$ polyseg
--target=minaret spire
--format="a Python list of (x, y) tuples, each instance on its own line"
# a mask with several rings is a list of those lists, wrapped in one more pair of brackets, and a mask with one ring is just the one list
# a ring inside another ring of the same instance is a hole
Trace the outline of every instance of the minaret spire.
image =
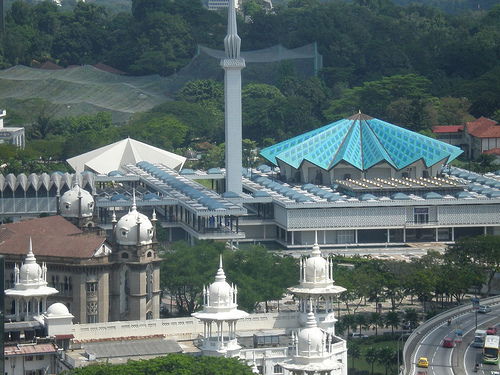
[(224, 85), (225, 97), (225, 152), (226, 174), (226, 191), (231, 191), (238, 194), (242, 194), (242, 115), (241, 92), (241, 70), (245, 67), (245, 63), (244, 59), (240, 57), (240, 52), (241, 40), (237, 34), (236, 11), (235, 0), (229, 0), (228, 17), (227, 34), (224, 40), (225, 56), (221, 61), (221, 66), (225, 71)]
[(224, 38), (225, 56), (228, 59), (240, 59), (240, 54), (241, 40), (238, 35), (237, 32), (236, 11), (235, 0), (229, 0), (228, 15), (227, 36)]

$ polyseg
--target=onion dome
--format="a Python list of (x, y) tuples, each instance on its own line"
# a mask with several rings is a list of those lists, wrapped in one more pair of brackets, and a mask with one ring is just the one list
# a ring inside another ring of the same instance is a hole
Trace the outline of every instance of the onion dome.
[(210, 285), (209, 290), (209, 306), (222, 308), (227, 307), (234, 307), (233, 300), (233, 289), (226, 281), (226, 277), (222, 265), (222, 257), (220, 257), (220, 263), (219, 268), (215, 277), (215, 281)]
[(61, 216), (68, 218), (91, 217), (93, 216), (94, 206), (94, 200), (91, 194), (87, 191), (79, 186), (78, 183), (75, 183), (74, 187), (63, 194), (60, 201), (60, 208)]
[(321, 256), (319, 244), (315, 243), (311, 255), (311, 257), (306, 260), (305, 265), (306, 270), (305, 279), (306, 282), (323, 282), (327, 281), (327, 275), (326, 275), (328, 267), (327, 261)]
[(311, 310), (308, 314), (308, 320), (307, 318), (306, 328), (302, 329), (297, 336), (298, 344), (298, 356), (310, 357), (323, 356), (324, 348), (325, 332), (318, 327), (314, 314)]
[(130, 212), (122, 217), (118, 222), (115, 228), (115, 237), (118, 244), (123, 245), (142, 245), (152, 243), (153, 235), (154, 232), (152, 223), (147, 217), (147, 216), (138, 212), (137, 209), (134, 194), (134, 198), (132, 208)]
[(24, 262), (21, 266), (19, 272), (19, 277), (20, 283), (25, 284), (39, 284), (43, 283), (43, 278), (42, 269), (37, 262), (32, 250), (32, 242), (30, 237), (29, 250)]

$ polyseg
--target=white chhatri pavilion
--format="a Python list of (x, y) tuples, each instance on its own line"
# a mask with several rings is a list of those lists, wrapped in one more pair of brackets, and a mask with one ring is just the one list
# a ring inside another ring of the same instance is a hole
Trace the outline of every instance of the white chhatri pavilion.
[(347, 290), (340, 286), (334, 285), (333, 274), (333, 266), (331, 260), (328, 261), (321, 256), (320, 248), (317, 242), (317, 231), (313, 250), (309, 259), (300, 259), (300, 285), (288, 288), (290, 292), (299, 298), (299, 310), (301, 313), (300, 320), (303, 325), (308, 321), (307, 306), (308, 299), (312, 301), (312, 309), (317, 319), (319, 326), (331, 334), (335, 335), (334, 325), (336, 321), (334, 314), (334, 297)]
[[(222, 264), (222, 256), (221, 254), (219, 268), (216, 275), (215, 280), (209, 287), (203, 289), (204, 306), (203, 311), (194, 313), (192, 315), (203, 322), (204, 327), (203, 342), (201, 348), (203, 355), (213, 356), (234, 357), (238, 356), (241, 348), (238, 344), (236, 336), (236, 324), (238, 320), (246, 317), (250, 314), (237, 309), (237, 287), (226, 282), (226, 278)], [(224, 325), (227, 324), (227, 336), (224, 335)], [(216, 332), (212, 332), (213, 324), (215, 324)]]
[(316, 318), (312, 310), (312, 304), (310, 300), (310, 309), (306, 323), (306, 327), (301, 329), (298, 334), (292, 334), (293, 347), (291, 356), (291, 360), (280, 364), (284, 369), (295, 375), (312, 375), (316, 374), (325, 375), (339, 375), (347, 372), (345, 370), (348, 363), (342, 360), (347, 358), (345, 351), (343, 357), (334, 346), (331, 335), (317, 326)]
[(47, 279), (47, 268), (45, 262), (40, 266), (36, 261), (32, 248), (32, 242), (30, 237), (29, 246), (29, 250), (24, 263), (19, 267), (15, 263), (14, 270), (14, 288), (5, 290), (5, 295), (13, 297), (15, 305), (15, 321), (28, 320), (33, 317), (42, 315), (46, 311), (47, 305), (47, 297), (58, 293), (57, 289), (48, 286)]

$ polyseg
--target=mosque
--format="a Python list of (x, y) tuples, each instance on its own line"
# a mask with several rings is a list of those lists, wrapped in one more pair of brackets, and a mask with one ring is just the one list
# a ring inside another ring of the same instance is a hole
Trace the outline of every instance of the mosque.
[[(448, 166), (462, 152), (459, 148), (359, 113), (262, 150), (261, 155), (269, 163), (252, 169), (242, 169), (241, 110), (241, 71), (246, 67), (240, 51), (233, 0), (228, 15), (228, 33), (224, 41), (225, 55), (221, 62), (225, 75), (226, 168), (197, 171), (183, 168), (186, 158), (128, 139), (68, 160), (76, 174), (0, 176), (0, 217), (11, 218), (15, 222), (0, 226), (0, 252), (6, 258), (6, 318), (18, 323), (40, 321), (44, 315), (63, 319), (72, 332), (61, 337), (88, 341), (159, 334), (176, 339), (201, 339), (200, 350), (204, 355), (237, 356), (246, 360), (256, 372), (270, 374), (347, 374), (347, 343), (335, 334), (334, 299), (346, 289), (334, 284), (331, 265), (320, 253), (346, 247), (392, 245), (404, 246), (413, 242), (453, 242), (462, 235), (500, 234), (500, 179), (495, 175), (482, 176)], [(248, 314), (237, 309), (237, 287), (226, 282), (222, 258), (213, 283), (204, 289), (204, 308), (192, 317), (175, 320), (159, 320), (160, 296), (157, 224), (167, 229), (168, 241), (185, 240), (192, 242), (207, 239), (228, 242), (235, 246), (244, 241), (275, 243), (287, 249), (312, 247), (310, 257), (301, 261), (299, 285), (289, 289), (298, 301), (298, 312), (285, 314)], [(291, 342), (276, 342), (273, 348), (242, 345), (242, 331), (277, 330), (286, 331)], [(98, 351), (87, 346), (87, 359), (95, 358)], [(27, 337), (38, 334), (34, 325)], [(66, 363), (76, 364), (77, 360), (66, 357)], [(19, 332), (19, 327), (13, 325), (10, 332)], [(43, 213), (49, 216), (27, 220)], [(180, 348), (171, 346), (173, 353)]]

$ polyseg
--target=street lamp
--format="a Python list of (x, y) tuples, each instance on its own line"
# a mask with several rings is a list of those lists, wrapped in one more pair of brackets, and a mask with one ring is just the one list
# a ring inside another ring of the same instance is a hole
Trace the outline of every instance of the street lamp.
[(398, 367), (398, 375), (400, 372), (400, 354), (399, 345), (400, 339), (401, 341), (403, 337), (409, 335), (409, 333), (402, 333), (402, 335), (398, 338), (397, 343), (397, 349)]

